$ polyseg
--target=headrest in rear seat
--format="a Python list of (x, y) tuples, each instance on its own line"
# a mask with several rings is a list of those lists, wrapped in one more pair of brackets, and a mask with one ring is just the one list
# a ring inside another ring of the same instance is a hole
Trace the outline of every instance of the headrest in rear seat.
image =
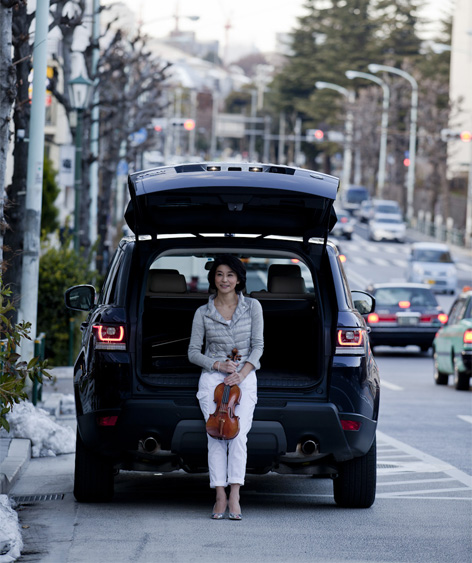
[(168, 271), (163, 273), (159, 270), (151, 270), (149, 274), (148, 291), (151, 293), (187, 293), (187, 286), (185, 276), (178, 273), (168, 273)]
[(295, 264), (270, 264), (268, 271), (268, 280), (271, 280), (271, 278), (276, 276), (295, 277), (301, 277), (301, 269), (299, 265)]
[(301, 294), (306, 293), (306, 288), (304, 280), (302, 277), (273, 276), (269, 281), (268, 290), (271, 293)]

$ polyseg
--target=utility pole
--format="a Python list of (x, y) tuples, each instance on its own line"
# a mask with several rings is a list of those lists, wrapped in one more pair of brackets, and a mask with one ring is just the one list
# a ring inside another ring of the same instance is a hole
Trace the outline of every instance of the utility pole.
[(36, 24), (33, 54), (33, 91), (30, 122), (30, 137), (27, 173), (26, 216), (24, 238), (24, 248), (22, 264), (22, 291), (18, 317), (19, 321), (26, 321), (31, 323), (31, 334), (32, 340), (23, 340), (21, 353), (23, 360), (28, 361), (34, 356), (34, 340), (36, 336), (37, 322), (38, 289), (39, 271), (40, 237), (43, 173), (44, 157), (44, 136), (47, 63), (47, 46), (49, 7), (49, 0), (43, 0), (36, 5)]
[[(90, 197), (89, 228), (89, 239), (91, 247), (95, 244), (98, 235), (97, 224), (98, 197), (98, 164), (99, 142), (99, 97), (97, 71), (99, 57), (100, 55), (99, 50), (100, 24), (99, 20), (100, 6), (100, 0), (93, 0), (92, 48), (92, 65), (91, 72), (94, 83), (94, 90), (91, 114), (91, 128), (90, 149), (92, 160), (89, 169)], [(95, 270), (95, 251), (93, 251), (90, 267), (91, 270)]]

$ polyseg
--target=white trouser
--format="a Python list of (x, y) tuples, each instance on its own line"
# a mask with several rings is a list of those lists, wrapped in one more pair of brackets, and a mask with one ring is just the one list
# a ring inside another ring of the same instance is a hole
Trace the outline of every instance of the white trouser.
[[(247, 435), (251, 427), (254, 410), (257, 400), (257, 380), (255, 371), (253, 369), (239, 386), (241, 390), (240, 404), (235, 407), (235, 415), (239, 416), (240, 432), (233, 440), (219, 440), (208, 435), (208, 461), (210, 477), (210, 488), (221, 486), (225, 487), (229, 484), (238, 484), (243, 485), (246, 471), (247, 449)], [(214, 400), (214, 393), (216, 386), (224, 380), (225, 375), (217, 372), (203, 372), (200, 377), (197, 397), (206, 422), (215, 411), (216, 407)]]

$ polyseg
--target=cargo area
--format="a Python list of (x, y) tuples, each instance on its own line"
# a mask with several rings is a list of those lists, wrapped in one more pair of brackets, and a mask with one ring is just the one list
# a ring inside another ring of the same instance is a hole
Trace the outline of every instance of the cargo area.
[[(248, 289), (253, 288), (247, 295), (259, 300), (263, 308), (264, 320), (264, 351), (258, 376), (258, 387), (304, 387), (313, 385), (321, 376), (317, 367), (317, 358), (321, 357), (321, 329), (317, 301), (313, 290), (309, 291), (298, 266), (277, 264), (271, 268), (262, 264), (263, 276), (256, 272), (258, 268), (248, 269)], [(206, 280), (202, 283), (195, 283), (194, 277), (184, 275), (174, 268), (150, 270), (148, 278), (142, 318), (142, 350), (141, 377), (147, 384), (154, 385), (196, 387), (201, 369), (188, 361), (187, 354), (193, 318), (196, 309), (207, 302), (209, 297)], [(259, 280), (249, 284), (249, 277)]]

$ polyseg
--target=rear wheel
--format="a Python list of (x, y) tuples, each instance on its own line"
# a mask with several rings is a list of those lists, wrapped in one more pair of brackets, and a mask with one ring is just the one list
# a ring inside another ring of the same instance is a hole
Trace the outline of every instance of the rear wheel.
[(469, 384), (470, 374), (465, 371), (459, 371), (458, 361), (454, 357), (454, 385), (457, 390), (469, 390)]
[(365, 455), (340, 464), (338, 477), (334, 479), (333, 484), (334, 497), (335, 501), (339, 506), (349, 508), (369, 508), (374, 503), (376, 490), (376, 440), (374, 437), (374, 441), (369, 451)]
[(81, 438), (78, 429), (77, 432), (74, 484), (74, 495), (77, 501), (82, 502), (107, 502), (112, 499), (114, 491), (113, 465), (110, 461), (102, 457), (87, 449)]
[(433, 355), (434, 361), (434, 372), (433, 372), (435, 383), (438, 385), (447, 385), (449, 376), (448, 374), (440, 371), (438, 367), (437, 354), (435, 351)]

